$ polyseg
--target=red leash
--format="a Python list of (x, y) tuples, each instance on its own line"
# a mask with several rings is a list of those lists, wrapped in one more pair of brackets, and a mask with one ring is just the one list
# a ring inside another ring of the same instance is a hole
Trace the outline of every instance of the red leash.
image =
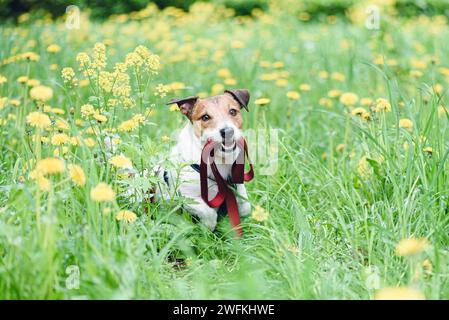
[[(232, 166), (231, 173), (231, 181), (227, 182), (220, 174), (218, 169), (214, 161), (214, 151), (222, 145), (213, 141), (210, 138), (203, 149), (201, 157), (200, 168), (201, 195), (203, 200), (211, 207), (214, 208), (218, 207), (225, 201), (232, 228), (233, 227), (241, 238), (242, 234), (242, 230), (240, 224), (240, 217), (236, 198), (232, 190), (228, 184), (241, 184), (248, 181), (250, 181), (254, 178), (253, 166), (249, 158), (247, 145), (245, 140), (243, 137), (235, 143), (240, 150), (238, 157)], [(210, 164), (212, 172), (218, 187), (218, 191), (214, 198), (209, 201), (208, 192), (208, 185), (207, 164)], [(247, 157), (250, 168), (248, 172), (244, 173), (245, 157)]]

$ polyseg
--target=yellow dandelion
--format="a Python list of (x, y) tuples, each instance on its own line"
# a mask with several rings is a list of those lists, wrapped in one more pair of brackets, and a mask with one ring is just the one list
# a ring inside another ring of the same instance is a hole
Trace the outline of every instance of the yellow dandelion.
[(328, 97), (331, 98), (337, 98), (341, 96), (342, 95), (342, 91), (337, 89), (333, 89), (333, 90), (328, 91)]
[(224, 78), (230, 78), (232, 75), (229, 69), (225, 68), (222, 68), (217, 71), (217, 76)]
[(304, 84), (300, 84), (299, 87), (299, 89), (302, 91), (309, 91), (311, 90), (311, 86), (308, 84), (302, 83)]
[(68, 167), (70, 179), (78, 186), (84, 186), (85, 182), (86, 182), (86, 178), (85, 174), (83, 170), (79, 165), (71, 164)]
[(81, 106), (81, 114), (86, 117), (95, 113), (95, 109), (94, 109), (93, 105), (89, 104), (86, 104)]
[(113, 165), (114, 167), (119, 168), (132, 168), (132, 163), (130, 159), (123, 155), (113, 156), (109, 161), (109, 163)]
[(90, 138), (87, 138), (83, 140), (84, 144), (88, 147), (93, 147), (95, 145), (95, 141), (94, 139), (89, 137)]
[(427, 239), (423, 238), (418, 238), (410, 237), (412, 238), (403, 239), (398, 243), (395, 249), (397, 254), (401, 256), (408, 256), (413, 255), (419, 253), (423, 251), (428, 247), (429, 243)]
[(165, 135), (161, 137), (161, 140), (164, 142), (170, 141), (170, 137), (169, 137)]
[(391, 106), (390, 102), (386, 99), (382, 98), (378, 98), (376, 101), (375, 109), (374, 107), (375, 112), (379, 112), (383, 111), (387, 112), (391, 112)]
[(170, 111), (175, 112), (173, 111), (178, 111), (180, 110), (177, 104), (171, 104), (169, 108)]
[(265, 221), (268, 219), (269, 213), (263, 208), (260, 206), (258, 204), (252, 212), (251, 217), (255, 220), (261, 222)]
[(40, 85), (33, 87), (30, 91), (30, 95), (32, 99), (44, 102), (50, 100), (53, 96), (53, 90), (49, 87), (41, 85)]
[(359, 99), (357, 95), (357, 94), (350, 92), (345, 92), (347, 93), (343, 93), (340, 97), (340, 102), (344, 105), (348, 106), (352, 106), (356, 104), (357, 103)]
[(390, 287), (384, 288), (380, 290), (375, 294), (374, 299), (377, 300), (425, 300), (425, 297), (422, 292), (416, 289), (411, 287), (404, 286), (402, 287)]
[(49, 117), (46, 114), (36, 111), (27, 115), (26, 119), (27, 123), (34, 127), (41, 128), (45, 128), (50, 126), (51, 125), (51, 121)]
[(93, 118), (99, 122), (102, 123), (106, 122), (108, 120), (106, 116), (99, 114), (98, 115), (97, 113), (93, 115)]
[(62, 145), (68, 143), (70, 140), (69, 136), (66, 136), (68, 135), (61, 133), (57, 133), (59, 134), (54, 134), (51, 139), (51, 144), (56, 145)]
[(100, 182), (96, 187), (92, 188), (90, 193), (91, 199), (97, 202), (113, 201), (115, 198), (115, 193), (112, 188), (112, 187), (107, 184), (103, 182)]
[(433, 148), (429, 146), (430, 147), (427, 147), (423, 148), (423, 151), (429, 155), (431, 156), (433, 153)]
[(50, 180), (42, 176), (41, 176), (37, 178), (37, 182), (40, 189), (43, 191), (49, 192), (51, 189), (52, 185)]
[(286, 95), (289, 99), (293, 100), (297, 100), (301, 97), (300, 96), (299, 92), (295, 91), (288, 91)]
[(260, 99), (256, 99), (254, 103), (256, 105), (266, 105), (270, 103), (272, 101), (268, 98), (258, 98)]
[(346, 145), (344, 144), (339, 144), (336, 146), (336, 150), (338, 153), (342, 153), (346, 147)]
[(399, 120), (399, 126), (400, 128), (404, 128), (408, 130), (408, 131), (412, 131), (413, 129), (413, 123), (410, 119), (404, 118)]
[(65, 166), (63, 160), (56, 158), (50, 157), (41, 160), (37, 162), (36, 167), (36, 171), (41, 174), (45, 175), (48, 174), (54, 174), (61, 173), (65, 171)]
[(211, 89), (211, 93), (212, 95), (216, 95), (224, 91), (224, 85), (220, 83), (216, 83), (218, 84), (214, 84)]
[(422, 266), (424, 270), (428, 273), (431, 273), (433, 269), (432, 262), (431, 264), (430, 260), (426, 259), (422, 262)]
[(352, 115), (354, 116), (358, 116), (362, 118), (364, 120), (369, 120), (370, 116), (369, 112), (364, 109), (365, 108), (359, 107), (358, 108), (354, 108), (351, 112)]
[(132, 120), (127, 120), (122, 122), (118, 127), (118, 130), (122, 132), (128, 132), (132, 131), (138, 127), (138, 122), (134, 121), (131, 119)]
[(320, 105), (325, 107), (330, 108), (333, 106), (333, 102), (329, 98), (323, 97), (325, 98), (320, 98), (319, 103)]
[(47, 47), (47, 52), (52, 53), (56, 53), (60, 51), (61, 49), (62, 48), (58, 45), (56, 44), (52, 44)]
[(332, 79), (338, 81), (342, 82), (345, 81), (346, 78), (345, 75), (339, 72), (333, 72), (331, 76)]
[(17, 78), (17, 82), (22, 83), (20, 84), (28, 83), (26, 82), (30, 79), (26, 76), (20, 76)]
[(362, 156), (359, 160), (357, 167), (357, 171), (361, 178), (363, 179), (367, 179), (372, 175), (373, 171), (367, 160), (367, 158), (366, 156)]
[(137, 218), (136, 214), (134, 212), (127, 210), (122, 210), (117, 213), (116, 218), (117, 221), (124, 221), (127, 223), (134, 222)]
[(373, 103), (373, 99), (369, 98), (363, 98), (360, 100), (360, 104), (364, 106), (371, 106)]

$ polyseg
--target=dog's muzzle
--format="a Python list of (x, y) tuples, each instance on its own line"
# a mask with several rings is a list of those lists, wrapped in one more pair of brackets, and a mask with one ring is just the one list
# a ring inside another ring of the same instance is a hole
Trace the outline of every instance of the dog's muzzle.
[(236, 147), (236, 143), (234, 137), (234, 129), (231, 127), (225, 127), (221, 129), (220, 130), (220, 134), (222, 138), (221, 148), (223, 152), (230, 152), (234, 151)]

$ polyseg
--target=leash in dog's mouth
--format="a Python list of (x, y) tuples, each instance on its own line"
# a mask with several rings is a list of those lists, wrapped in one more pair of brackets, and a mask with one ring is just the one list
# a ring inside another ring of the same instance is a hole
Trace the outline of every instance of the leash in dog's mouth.
[[(253, 166), (249, 158), (247, 145), (245, 140), (243, 137), (234, 142), (233, 149), (238, 147), (240, 151), (237, 158), (232, 166), (231, 173), (231, 177), (230, 182), (221, 176), (217, 167), (214, 161), (214, 154), (216, 149), (220, 147), (223, 149), (224, 145), (209, 139), (202, 150), (200, 166), (200, 172), (201, 194), (203, 200), (212, 208), (216, 208), (225, 202), (230, 221), (233, 228), (237, 233), (240, 238), (242, 235), (242, 230), (240, 224), (240, 216), (236, 199), (233, 191), (228, 184), (241, 184), (252, 180), (254, 176)], [(208, 192), (208, 174), (207, 165), (209, 164), (218, 187), (218, 191), (214, 198), (209, 201)], [(250, 168), (249, 172), (244, 172), (245, 160), (247, 157)]]
[(230, 146), (227, 146), (225, 141), (224, 140), (221, 144), (221, 148), (222, 152), (229, 153), (227, 152), (232, 152), (236, 149), (237, 145), (236, 141), (234, 139), (232, 143)]

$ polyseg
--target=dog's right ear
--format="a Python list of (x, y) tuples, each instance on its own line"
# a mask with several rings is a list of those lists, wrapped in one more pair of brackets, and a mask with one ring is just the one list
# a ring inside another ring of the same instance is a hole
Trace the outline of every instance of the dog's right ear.
[(189, 97), (177, 99), (173, 99), (166, 105), (176, 104), (179, 108), (182, 113), (190, 119), (193, 108), (197, 101), (199, 97), (197, 96), (191, 96)]

